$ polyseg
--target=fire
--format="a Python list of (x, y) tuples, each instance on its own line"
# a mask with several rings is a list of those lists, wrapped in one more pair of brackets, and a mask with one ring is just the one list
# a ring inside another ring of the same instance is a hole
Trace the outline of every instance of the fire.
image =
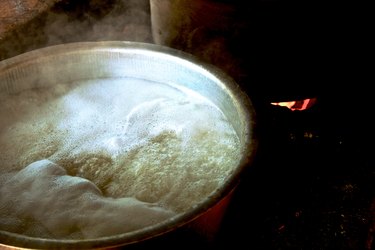
[(292, 101), (281, 102), (277, 102), (271, 103), (273, 105), (286, 107), (293, 111), (298, 110), (305, 110), (311, 107), (316, 102), (316, 98), (308, 98), (308, 99)]

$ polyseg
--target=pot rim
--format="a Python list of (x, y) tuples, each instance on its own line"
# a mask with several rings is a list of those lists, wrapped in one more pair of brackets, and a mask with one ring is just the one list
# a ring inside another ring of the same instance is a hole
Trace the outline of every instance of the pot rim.
[(215, 66), (207, 63), (188, 53), (168, 47), (149, 43), (125, 41), (104, 41), (102, 42), (78, 42), (56, 45), (30, 51), (2, 61), (0, 61), (0, 79), (2, 74), (14, 68), (27, 64), (32, 64), (36, 58), (55, 56), (68, 53), (74, 54), (77, 50), (88, 54), (91, 51), (105, 50), (114, 51), (126, 51), (130, 50), (134, 53), (150, 52), (157, 56), (161, 56), (165, 59), (174, 61), (181, 64), (186, 65), (202, 72), (210, 77), (216, 78), (227, 90), (232, 99), (236, 101), (235, 105), (243, 120), (245, 130), (243, 148), (240, 162), (233, 172), (227, 179), (225, 183), (192, 209), (177, 215), (160, 223), (143, 228), (138, 230), (120, 234), (92, 239), (76, 240), (65, 240), (48, 239), (32, 237), (4, 231), (0, 231), (0, 246), (3, 245), (13, 247), (46, 249), (67, 248), (110, 248), (128, 245), (143, 241), (168, 233), (193, 221), (207, 212), (216, 204), (230, 193), (239, 182), (241, 174), (252, 162), (256, 153), (258, 142), (256, 135), (256, 122), (255, 111), (252, 103), (248, 96), (230, 76)]

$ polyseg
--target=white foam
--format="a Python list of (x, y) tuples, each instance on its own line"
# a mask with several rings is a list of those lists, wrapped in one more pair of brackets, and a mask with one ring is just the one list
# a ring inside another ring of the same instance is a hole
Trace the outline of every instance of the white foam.
[[(9, 118), (0, 123), (0, 159), (2, 163), (1, 174), (13, 173), (12, 185), (4, 184), (7, 179), (0, 179), (0, 184), (2, 195), (1, 200), (5, 207), (0, 209), (0, 216), (7, 219), (0, 220), (0, 229), (33, 235), (43, 232), (46, 237), (84, 238), (132, 230), (145, 226), (156, 213), (155, 221), (188, 210), (206, 197), (222, 184), (239, 161), (239, 140), (231, 125), (220, 110), (210, 102), (196, 93), (173, 86), (140, 80), (123, 78), (115, 80), (100, 80), (80, 82), (68, 87), (58, 85), (52, 88), (27, 91), (15, 96), (2, 96), (0, 100), (0, 116)], [(25, 216), (37, 221), (25, 229), (19, 226)], [(120, 225), (112, 219), (122, 213), (126, 209), (130, 209), (129, 215), (119, 220)], [(96, 215), (88, 218), (74, 216), (87, 210)], [(29, 205), (37, 200), (38, 214)], [(93, 226), (94, 221), (102, 221), (104, 226)], [(27, 191), (30, 185), (36, 185), (40, 188)], [(79, 202), (69, 203), (72, 194)], [(52, 219), (42, 223), (43, 214)], [(64, 217), (73, 217), (73, 221), (64, 221)], [(12, 214), (15, 206), (19, 207), (18, 212)], [(43, 197), (46, 191), (51, 198)], [(58, 223), (65, 225), (59, 230)], [(95, 200), (95, 206), (88, 201)], [(93, 207), (100, 207), (97, 213)], [(15, 115), (10, 118), (9, 111)], [(142, 212), (150, 214), (140, 216)], [(112, 224), (106, 224), (109, 219)]]
[(103, 197), (100, 190), (91, 182), (83, 178), (68, 176), (63, 168), (47, 160), (41, 160), (31, 164), (16, 174), (4, 184), (0, 190), (1, 215), (0, 220), (1, 230), (12, 231), (37, 237), (73, 239), (77, 238), (95, 238), (133, 231), (162, 221), (174, 215), (174, 213), (157, 206), (141, 202), (133, 198), (127, 198), (115, 199)]

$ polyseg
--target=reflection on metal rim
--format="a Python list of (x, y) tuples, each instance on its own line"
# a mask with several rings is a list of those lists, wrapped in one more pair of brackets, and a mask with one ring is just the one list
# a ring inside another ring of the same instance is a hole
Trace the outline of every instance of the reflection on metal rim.
[(202, 216), (227, 196), (234, 189), (240, 178), (241, 174), (251, 163), (256, 151), (257, 143), (255, 128), (255, 112), (251, 101), (247, 96), (230, 77), (214, 66), (203, 63), (193, 56), (167, 47), (151, 44), (132, 42), (110, 41), (106, 42), (84, 42), (58, 45), (28, 52), (0, 62), (0, 92), (7, 93), (14, 93), (31, 88), (86, 79), (126, 77), (130, 77), (161, 82), (172, 82), (194, 90), (206, 97), (219, 107), (232, 123), (241, 141), (241, 161), (224, 184), (201, 203), (187, 212), (176, 216), (164, 222), (140, 230), (113, 236), (87, 240), (58, 240), (35, 238), (7, 232), (0, 231), (0, 243), (9, 246), (18, 247), (47, 249), (56, 248), (102, 248), (122, 246), (139, 242), (167, 233), (183, 226)]

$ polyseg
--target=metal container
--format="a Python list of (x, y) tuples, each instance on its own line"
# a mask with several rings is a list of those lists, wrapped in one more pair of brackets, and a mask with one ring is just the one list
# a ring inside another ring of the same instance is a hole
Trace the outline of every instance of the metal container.
[(242, 1), (237, 0), (150, 0), (153, 39), (156, 44), (168, 46), (191, 53), (204, 60), (219, 67), (227, 73), (248, 92), (253, 101), (259, 100), (269, 102), (287, 100), (295, 100), (316, 95), (321, 89), (320, 82), (327, 70), (322, 58), (328, 57), (329, 41), (325, 8), (318, 5), (299, 1), (275, 0)]
[(85, 240), (57, 240), (29, 237), (0, 230), (0, 246), (39, 249), (57, 249), (68, 248), (72, 249), (103, 248), (114, 248), (137, 244), (152, 239), (165, 236), (179, 228), (188, 227), (200, 230), (206, 234), (213, 234), (219, 225), (230, 195), (240, 180), (244, 171), (251, 163), (257, 148), (257, 142), (255, 134), (255, 113), (250, 99), (230, 77), (214, 66), (202, 62), (190, 54), (158, 45), (132, 42), (106, 41), (108, 42), (84, 42), (58, 45), (28, 52), (0, 62), (0, 94), (13, 94), (32, 88), (64, 83), (68, 84), (72, 82), (87, 79), (128, 77), (155, 81), (162, 83), (166, 82), (179, 84), (197, 92), (206, 97), (219, 107), (232, 123), (240, 139), (241, 150), (240, 161), (225, 183), (194, 208), (161, 223), (137, 231), (95, 239)]

